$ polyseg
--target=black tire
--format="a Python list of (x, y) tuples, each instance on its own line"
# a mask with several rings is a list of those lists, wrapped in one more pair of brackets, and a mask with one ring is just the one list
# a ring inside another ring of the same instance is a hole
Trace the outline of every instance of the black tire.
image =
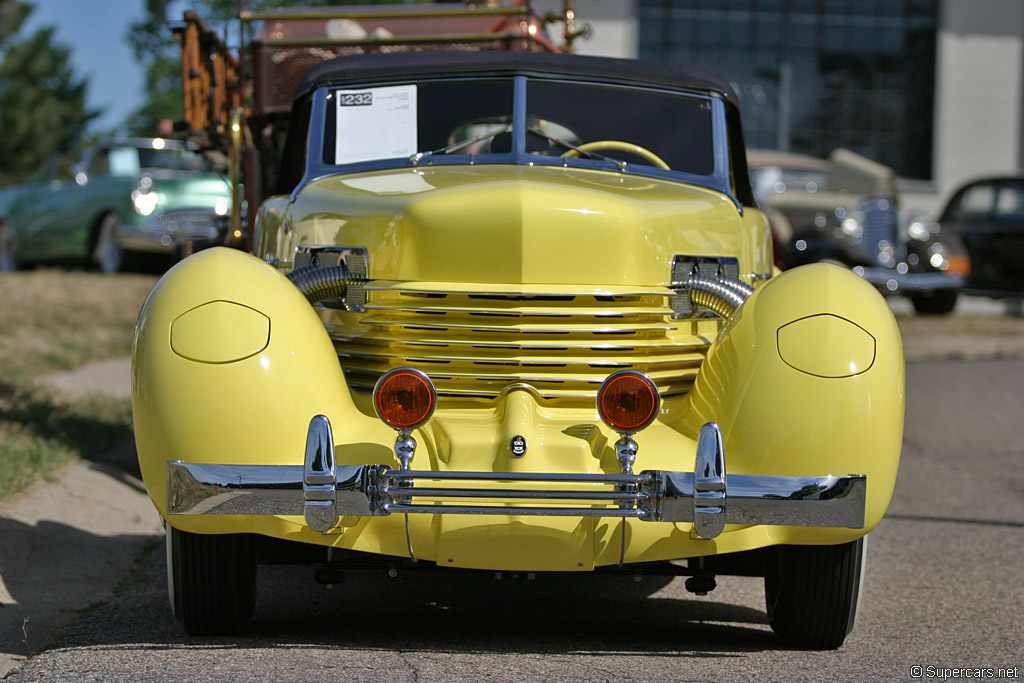
[(252, 618), (255, 609), (257, 566), (249, 535), (242, 534), (203, 535), (180, 531), (167, 525), (167, 555), (168, 593), (173, 613), (189, 635), (227, 635), (235, 633)]
[(854, 626), (859, 600), (866, 550), (864, 538), (849, 543), (833, 546), (780, 546), (775, 549), (766, 571), (765, 582), (766, 603), (769, 622), (774, 632), (788, 644), (805, 649), (834, 649), (840, 647)]
[(124, 252), (117, 240), (117, 236), (120, 220), (116, 214), (108, 213), (101, 217), (97, 225), (90, 255), (90, 264), (104, 274), (111, 274), (120, 271), (124, 264)]
[(914, 293), (910, 297), (915, 310), (918, 314), (939, 316), (951, 313), (955, 308), (958, 296), (957, 290), (949, 289), (943, 289), (926, 292)]
[(0, 272), (10, 272), (18, 269), (19, 265), (17, 237), (12, 227), (5, 220), (0, 220)]

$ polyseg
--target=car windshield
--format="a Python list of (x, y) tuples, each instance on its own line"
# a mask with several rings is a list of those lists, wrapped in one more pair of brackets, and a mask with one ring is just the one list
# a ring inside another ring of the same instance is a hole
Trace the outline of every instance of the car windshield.
[(115, 176), (133, 176), (145, 169), (157, 169), (196, 172), (209, 170), (202, 157), (198, 154), (191, 151), (172, 147), (156, 148), (150, 147), (114, 146), (108, 149), (106, 160), (111, 174)]
[(535, 147), (538, 131), (531, 126), (527, 148), (546, 155), (587, 155), (570, 149), (570, 145), (582, 146), (585, 150), (628, 162), (661, 167), (660, 160), (669, 169), (708, 176), (714, 169), (711, 105), (708, 99), (647, 90), (538, 80), (527, 83), (527, 105), (530, 116), (540, 121), (548, 121), (572, 132), (573, 136), (568, 140), (551, 127), (547, 129), (549, 146)]
[(442, 157), (482, 155), (475, 163), (515, 163), (517, 154), (548, 157), (547, 163), (568, 163), (572, 159), (610, 161), (622, 170), (634, 165), (707, 176), (715, 171), (712, 106), (709, 98), (635, 88), (535, 79), (527, 80), (523, 133), (514, 130), (514, 79), (499, 79), (458, 79), (376, 87), (333, 89), (328, 96), (324, 133), (323, 163), (330, 165), (344, 165), (400, 158), (401, 163), (435, 163)]
[(760, 198), (768, 197), (773, 193), (780, 193), (790, 191), (800, 191), (812, 193), (825, 190), (827, 185), (827, 174), (823, 171), (808, 169), (791, 168), (776, 166), (766, 166), (768, 167), (752, 168), (750, 174), (755, 194)]

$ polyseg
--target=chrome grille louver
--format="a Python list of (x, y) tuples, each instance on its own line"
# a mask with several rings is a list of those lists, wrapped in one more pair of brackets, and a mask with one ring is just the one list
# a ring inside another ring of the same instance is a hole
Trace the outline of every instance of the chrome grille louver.
[(150, 223), (150, 228), (154, 230), (162, 230), (168, 232), (182, 232), (192, 235), (199, 235), (209, 237), (216, 237), (219, 230), (219, 225), (222, 218), (212, 210), (206, 209), (182, 209), (168, 211), (154, 217)]
[(370, 389), (383, 372), (400, 365), (410, 365), (428, 373), (441, 395), (496, 396), (511, 387), (526, 385), (543, 397), (594, 397), (601, 382), (616, 369), (635, 369), (650, 375), (664, 396), (688, 392), (718, 327), (719, 318), (675, 321), (668, 300), (677, 293), (668, 287), (602, 288), (536, 287), (517, 285), (495, 286), (486, 291), (467, 291), (441, 283), (372, 283), (366, 289), (368, 297), (363, 313), (337, 313), (325, 319), (350, 385)]

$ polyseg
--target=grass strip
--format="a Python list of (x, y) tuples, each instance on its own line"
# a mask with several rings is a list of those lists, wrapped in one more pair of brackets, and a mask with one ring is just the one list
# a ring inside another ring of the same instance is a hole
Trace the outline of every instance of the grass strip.
[(0, 498), (13, 494), (77, 458), (88, 458), (105, 453), (132, 435), (130, 401), (98, 395), (69, 397), (37, 383), (35, 378), (53, 372), (71, 370), (89, 362), (130, 355), (134, 325), (145, 297), (157, 279), (154, 275), (105, 275), (52, 269), (0, 274)]

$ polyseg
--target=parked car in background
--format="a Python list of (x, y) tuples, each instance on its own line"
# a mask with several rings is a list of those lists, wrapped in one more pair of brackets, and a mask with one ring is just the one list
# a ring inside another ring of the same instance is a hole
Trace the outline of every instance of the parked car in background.
[(956, 237), (948, 239), (917, 224), (910, 232), (900, 229), (898, 210), (899, 199), (893, 169), (841, 148), (833, 151), (827, 160), (805, 155), (764, 150), (748, 150), (748, 159), (754, 191), (771, 224), (775, 249), (776, 265), (784, 269), (819, 261), (831, 261), (851, 268), (886, 294), (908, 295), (918, 313), (935, 314), (949, 313), (955, 305), (957, 292), (969, 270), (969, 260)]
[(89, 151), (67, 178), (44, 173), (28, 183), (0, 190), (0, 270), (38, 264), (88, 265), (105, 272), (117, 272), (132, 254), (146, 252), (172, 255), (182, 244), (213, 243), (218, 237), (220, 218), (230, 213), (230, 188), (203, 156), (187, 148), (182, 142), (158, 138), (139, 138), (110, 141)]
[(947, 239), (956, 239), (962, 244), (970, 259), (971, 269), (962, 291), (967, 294), (979, 295), (1016, 301), (1024, 297), (1024, 176), (1012, 175), (980, 179), (969, 182), (954, 192), (931, 230)]

